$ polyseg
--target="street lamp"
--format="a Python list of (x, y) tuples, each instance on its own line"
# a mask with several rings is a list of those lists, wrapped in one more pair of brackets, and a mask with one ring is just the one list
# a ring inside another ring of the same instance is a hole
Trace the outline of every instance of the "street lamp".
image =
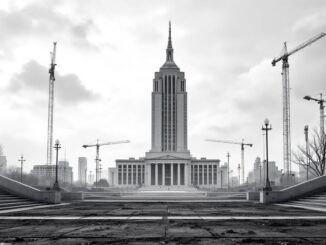
[(326, 101), (322, 98), (322, 94), (320, 94), (320, 99), (317, 99), (310, 96), (305, 96), (302, 98), (309, 101), (311, 100), (316, 101), (320, 106), (320, 134), (322, 138), (325, 136), (324, 125), (324, 117), (325, 119), (324, 112), (324, 108), (325, 108), (324, 104)]
[(269, 166), (268, 153), (268, 131), (272, 129), (271, 125), (269, 124), (269, 120), (266, 118), (264, 121), (264, 125), (262, 126), (262, 130), (265, 131), (266, 137), (266, 183), (264, 188), (262, 189), (266, 191), (270, 191), (272, 190), (271, 185), (269, 179), (269, 171), (268, 164)]
[(308, 169), (310, 165), (309, 158), (309, 143), (308, 132), (309, 128), (308, 125), (305, 125), (304, 128), (305, 139), (306, 147), (306, 155), (307, 159), (306, 174), (306, 178), (308, 182), (309, 178)]
[(229, 162), (230, 154), (228, 151), (227, 156), (227, 160), (228, 158), (227, 165), (227, 179), (228, 177), (227, 182), (227, 191), (229, 191), (229, 174), (230, 172), (229, 167)]
[(59, 140), (58, 139), (55, 141), (55, 145), (54, 147), (56, 151), (56, 177), (55, 182), (53, 186), (53, 189), (59, 191), (60, 189), (58, 181), (58, 152), (61, 147)]
[(27, 160), (25, 160), (23, 155), (20, 156), (22, 157), (18, 160), (21, 164), (21, 176), (20, 181), (22, 184), (23, 176), (23, 162), (25, 161)]
[(239, 163), (238, 165), (238, 173), (239, 183), (239, 187), (240, 185), (240, 170), (241, 168)]

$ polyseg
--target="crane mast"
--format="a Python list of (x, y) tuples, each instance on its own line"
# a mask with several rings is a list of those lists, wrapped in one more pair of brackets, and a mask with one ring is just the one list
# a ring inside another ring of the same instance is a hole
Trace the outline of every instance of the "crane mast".
[(50, 73), (49, 80), (49, 91), (48, 112), (48, 120), (47, 141), (47, 164), (50, 165), (52, 164), (52, 158), (53, 138), (53, 116), (54, 96), (54, 91), (55, 71), (55, 67), (57, 64), (55, 63), (56, 57), (56, 42), (54, 42), (53, 45), (53, 52), (51, 52), (51, 62), (49, 70), (49, 75)]
[(207, 139), (206, 140), (206, 141), (213, 142), (223, 143), (234, 144), (241, 145), (241, 184), (245, 183), (245, 179), (244, 162), (244, 146), (248, 146), (252, 147), (254, 145), (249, 143), (244, 143), (244, 141), (242, 138), (242, 142), (236, 142), (223, 140)]
[(282, 60), (283, 64), (282, 65), (282, 87), (283, 107), (282, 105), (283, 113), (283, 154), (284, 170), (286, 175), (289, 181), (291, 170), (291, 130), (290, 107), (290, 92), (289, 69), (289, 64), (288, 60), (289, 56), (293, 54), (310, 45), (326, 35), (325, 33), (321, 33), (303, 43), (299, 45), (295, 48), (288, 52), (287, 49), (287, 45), (284, 41), (284, 50), (283, 54), (278, 57), (273, 59), (272, 64), (275, 67), (276, 63)]

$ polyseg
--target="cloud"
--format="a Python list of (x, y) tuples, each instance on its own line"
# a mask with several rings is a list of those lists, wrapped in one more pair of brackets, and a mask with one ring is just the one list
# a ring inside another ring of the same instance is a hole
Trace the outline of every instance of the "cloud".
[[(47, 96), (49, 75), (48, 74), (48, 70), (46, 67), (42, 66), (35, 61), (31, 60), (23, 66), (22, 71), (16, 74), (11, 78), (9, 83), (8, 90), (12, 93), (17, 93), (25, 91), (40, 92)], [(92, 101), (97, 99), (98, 95), (87, 89), (82, 83), (77, 75), (73, 74), (61, 75), (58, 73), (56, 74), (55, 89), (55, 98), (59, 103), (67, 105), (74, 105), (83, 102), (88, 101)]]
[(63, 14), (56, 10), (56, 6), (47, 1), (41, 1), (26, 6), (20, 9), (15, 8), (11, 8), (10, 11), (0, 10), (0, 28), (5, 35), (1, 35), (0, 39), (2, 43), (2, 47), (0, 47), (0, 57), (5, 57), (11, 54), (12, 42), (18, 42), (25, 38), (25, 42), (29, 38), (42, 37), (46, 38), (53, 35), (55, 39), (62, 38), (73, 45), (83, 49), (98, 50), (97, 46), (90, 42), (88, 37), (89, 37), (90, 32), (96, 30), (92, 18), (80, 19), (73, 18), (72, 15)]

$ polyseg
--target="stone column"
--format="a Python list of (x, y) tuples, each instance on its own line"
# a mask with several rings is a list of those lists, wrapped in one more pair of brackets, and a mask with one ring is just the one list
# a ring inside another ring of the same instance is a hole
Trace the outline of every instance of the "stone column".
[(211, 164), (211, 182), (214, 187), (214, 166), (215, 165)]
[(189, 173), (188, 169), (188, 165), (189, 164), (185, 163), (184, 168), (184, 182), (185, 186), (188, 186), (188, 178), (189, 174), (188, 171)]
[(136, 164), (136, 185), (138, 185), (138, 181), (139, 169), (139, 164)]
[(199, 165), (197, 165), (197, 185), (199, 185)]
[(181, 177), (180, 172), (180, 164), (179, 162), (177, 166), (179, 167), (177, 167), (178, 171), (178, 176), (177, 183), (179, 187), (180, 185), (180, 178), (181, 180), (180, 175)]
[(166, 164), (162, 163), (162, 185), (165, 186), (165, 165)]
[(156, 162), (154, 166), (155, 166), (155, 185), (158, 185), (158, 165)]
[(124, 180), (123, 175), (124, 173), (123, 168), (123, 164), (121, 164), (121, 184), (122, 186), (124, 182), (122, 181)]
[(130, 165), (126, 164), (126, 185), (130, 184), (129, 183), (129, 175), (128, 177), (129, 173), (129, 169), (128, 166)]
[(131, 164), (131, 183), (129, 184), (133, 185), (133, 166), (135, 165)]
[(204, 165), (202, 165), (202, 184), (203, 186), (205, 182), (204, 181)]
[(147, 186), (150, 186), (151, 184), (151, 164), (146, 164), (145, 169), (145, 174), (147, 174), (147, 179), (145, 175), (145, 177), (147, 180), (148, 181)]

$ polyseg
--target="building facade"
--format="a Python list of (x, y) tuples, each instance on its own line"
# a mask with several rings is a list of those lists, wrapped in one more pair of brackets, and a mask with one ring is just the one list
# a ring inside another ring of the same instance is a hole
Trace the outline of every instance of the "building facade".
[(187, 94), (185, 73), (181, 71), (174, 61), (174, 50), (172, 45), (171, 32), (171, 24), (169, 24), (169, 35), (165, 62), (154, 76), (152, 95), (151, 149), (145, 153), (145, 156), (138, 159), (133, 158), (116, 160), (116, 168), (109, 168), (109, 183), (114, 186), (123, 187), (131, 187), (142, 186), (157, 189), (157, 188), (186, 187), (196, 186), (201, 187), (218, 187), (220, 184), (220, 161), (217, 159), (208, 159), (204, 158), (198, 159), (192, 157), (188, 148), (188, 129), (187, 125), (188, 115)]
[[(38, 177), (39, 183), (39, 185), (47, 186), (51, 186), (54, 183), (56, 175), (56, 165), (34, 165), (32, 170), (31, 171), (32, 174)], [(59, 161), (58, 164), (58, 181), (60, 185), (71, 185), (73, 180), (73, 174), (72, 167), (69, 166), (69, 162), (67, 161)]]
[[(248, 173), (248, 183), (253, 184), (255, 184), (255, 186), (264, 186), (266, 182), (266, 172), (267, 170), (266, 165), (266, 161), (261, 161), (260, 157), (257, 157), (254, 163), (254, 169)], [(280, 185), (282, 173), (282, 171), (278, 169), (278, 168), (275, 161), (269, 161), (269, 166), (268, 164), (269, 170), (269, 179), (272, 185)]]
[(78, 183), (81, 185), (86, 185), (87, 179), (86, 180), (87, 170), (87, 158), (85, 157), (79, 157), (78, 160)]
[(3, 150), (3, 149), (1, 145), (0, 146), (0, 174), (3, 175), (6, 173), (7, 169), (7, 159), (5, 155), (4, 157)]

